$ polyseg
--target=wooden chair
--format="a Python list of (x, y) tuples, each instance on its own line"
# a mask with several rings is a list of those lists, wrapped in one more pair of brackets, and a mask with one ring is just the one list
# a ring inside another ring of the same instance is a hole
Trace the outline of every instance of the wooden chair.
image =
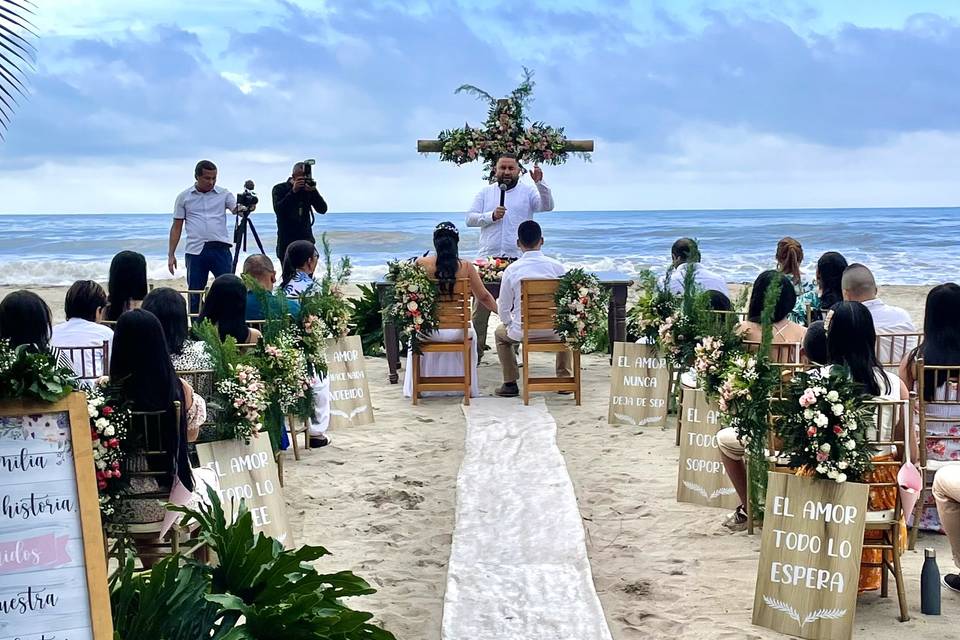
[(303, 433), (304, 449), (310, 449), (310, 440), (309, 429), (311, 422), (309, 418), (301, 418), (291, 414), (286, 416), (285, 421), (286, 428), (294, 454), (295, 461), (300, 461), (300, 448), (297, 441), (297, 436)]
[(246, 320), (246, 324), (247, 324), (249, 328), (258, 329), (262, 334), (263, 329), (266, 324), (266, 320)]
[[(560, 282), (555, 279), (530, 279), (521, 281), (521, 295), (523, 378), (523, 397), (525, 406), (529, 404), (530, 391), (573, 391), (576, 405), (581, 405), (580, 352), (557, 338), (539, 338), (531, 336), (531, 332), (554, 332), (557, 312), (555, 297)], [(572, 353), (572, 378), (546, 377), (531, 377), (529, 357), (532, 352), (560, 353), (569, 349)]]
[(56, 348), (66, 356), (71, 361), (73, 370), (79, 380), (92, 387), (100, 377), (109, 375), (109, 362), (110, 356), (109, 341), (105, 340), (101, 344), (93, 346), (61, 346)]
[[(890, 453), (895, 447), (897, 452), (890, 461), (873, 460), (874, 469), (864, 481), (870, 486), (871, 500), (878, 501), (891, 508), (867, 511), (863, 549), (880, 551), (879, 562), (861, 562), (862, 567), (880, 568), (881, 572), (881, 597), (888, 597), (889, 574), (893, 575), (896, 586), (900, 611), (899, 621), (904, 622), (909, 620), (906, 591), (901, 565), (901, 548), (902, 542), (900, 522), (903, 515), (897, 479), (897, 474), (906, 456), (904, 438), (895, 436), (897, 424), (910, 428), (910, 400), (897, 401), (876, 399), (869, 402), (874, 410), (876, 427), (868, 430), (868, 437), (872, 445), (878, 449), (879, 454)], [(879, 532), (879, 538), (869, 537), (869, 532)]]
[(876, 341), (876, 355), (879, 362), (885, 369), (892, 373), (896, 373), (905, 356), (919, 344), (923, 337), (923, 332), (909, 332), (911, 333), (878, 334)]
[[(199, 369), (195, 370), (181, 370), (175, 371), (178, 377), (189, 384), (196, 394), (209, 401), (214, 396), (214, 371), (210, 369)], [(216, 429), (217, 409), (208, 401), (207, 407), (207, 419), (200, 428), (200, 432), (195, 443), (211, 442), (223, 439), (222, 434)]]
[[(164, 468), (168, 463), (168, 454), (164, 447), (166, 440), (163, 435), (165, 411), (133, 411), (131, 418), (129, 436), (132, 446), (130, 453), (123, 463), (123, 472), (131, 483), (157, 481), (168, 476), (167, 472), (153, 470)], [(146, 523), (113, 523), (105, 525), (105, 534), (115, 540), (114, 551), (118, 560), (122, 563), (125, 555), (127, 537), (136, 540), (136, 553), (142, 559), (160, 559), (165, 556), (179, 553), (185, 548), (185, 555), (196, 555), (201, 549), (202, 545), (197, 538), (191, 536), (191, 530), (179, 524), (174, 524), (162, 540), (158, 538), (163, 521)], [(127, 500), (156, 500), (164, 504), (169, 499), (169, 489), (161, 487), (158, 491), (128, 494), (119, 499), (118, 512), (122, 514)], [(174, 418), (179, 423), (181, 411), (181, 404), (177, 400), (174, 404)]]
[(736, 327), (739, 324), (747, 320), (748, 313), (744, 311), (731, 311), (711, 310), (711, 312), (718, 321), (724, 326), (728, 328)]
[(454, 329), (462, 331), (462, 339), (454, 342), (419, 341), (421, 353), (462, 353), (464, 368), (462, 376), (437, 376), (427, 377), (421, 376), (421, 354), (414, 352), (412, 358), (412, 404), (417, 406), (422, 391), (462, 391), (464, 395), (463, 404), (469, 405), (473, 373), (471, 353), (474, 346), (470, 334), (471, 310), (470, 306), (471, 294), (468, 280), (464, 278), (456, 281), (452, 295), (439, 301), (437, 329)]
[[(939, 442), (955, 442), (960, 440), (960, 435), (930, 435), (930, 427), (940, 425), (947, 431), (949, 427), (960, 423), (960, 365), (937, 366), (926, 365), (921, 358), (916, 361), (917, 398), (920, 433), (919, 443), (920, 467), (924, 481), (923, 488), (914, 513), (914, 529), (911, 533), (911, 538), (915, 537), (915, 531), (924, 512), (936, 508), (935, 504), (925, 504), (925, 499), (932, 489), (933, 475), (943, 466), (960, 464), (960, 461), (930, 460), (930, 445)], [(926, 400), (925, 396), (931, 387), (933, 400)]]
[[(800, 363), (801, 343), (773, 343), (770, 347), (769, 355), (771, 362), (776, 363), (793, 364)], [(751, 353), (758, 353), (761, 346), (761, 342), (751, 341), (744, 341), (744, 348)]]

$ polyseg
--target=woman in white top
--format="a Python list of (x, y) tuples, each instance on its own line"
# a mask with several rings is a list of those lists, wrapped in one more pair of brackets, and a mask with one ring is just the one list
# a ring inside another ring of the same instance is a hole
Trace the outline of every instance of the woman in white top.
[[(960, 368), (960, 285), (946, 282), (931, 289), (927, 296), (924, 317), (924, 334), (922, 343), (905, 357), (900, 366), (900, 374), (911, 389), (917, 389), (915, 364), (922, 357), (925, 365), (946, 366)], [(926, 449), (928, 467), (936, 468), (945, 464), (960, 464), (960, 439), (945, 438), (941, 440), (938, 436), (960, 436), (960, 404), (955, 404), (958, 394), (958, 380), (943, 380), (944, 373), (939, 371), (939, 378), (929, 371), (925, 378), (923, 403), (934, 403), (949, 399), (952, 404), (922, 404), (928, 419)], [(920, 528), (927, 530), (941, 531), (941, 524), (932, 497), (928, 494), (922, 513)]]
[(283, 259), (281, 281), (279, 287), (287, 298), (295, 299), (319, 286), (313, 277), (319, 262), (319, 254), (314, 243), (306, 240), (298, 240), (288, 246)]
[[(474, 299), (492, 312), (497, 310), (496, 300), (485, 288), (477, 270), (470, 262), (459, 259), (458, 252), (459, 235), (454, 223), (444, 222), (435, 227), (433, 241), (436, 254), (418, 258), (416, 262), (424, 268), (429, 276), (437, 280), (441, 299), (451, 294), (458, 279), (467, 277)], [(436, 377), (462, 375), (464, 362), (461, 353), (426, 353), (420, 359), (421, 377)], [(473, 339), (471, 355), (472, 376), (471, 381), (471, 397), (480, 396), (477, 372), (478, 357), (476, 335), (471, 327), (470, 334)], [(463, 340), (462, 331), (455, 329), (443, 329), (431, 333), (426, 339), (441, 342), (452, 342)], [(404, 397), (412, 397), (413, 391), (412, 353), (408, 353), (404, 382)]]
[(25, 345), (39, 352), (47, 352), (55, 359), (58, 366), (68, 369), (72, 372), (73, 363), (64, 353), (50, 345), (52, 330), (51, 311), (46, 302), (35, 293), (27, 290), (20, 290), (8, 294), (0, 303), (0, 340), (6, 341), (12, 350)]

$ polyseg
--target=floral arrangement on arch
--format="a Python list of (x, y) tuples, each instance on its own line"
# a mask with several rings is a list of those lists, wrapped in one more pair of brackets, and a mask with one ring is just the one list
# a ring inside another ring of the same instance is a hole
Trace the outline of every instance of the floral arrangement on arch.
[(870, 444), (869, 429), (875, 429), (874, 415), (865, 403), (867, 397), (858, 384), (853, 381), (844, 367), (832, 366), (795, 374), (787, 388), (784, 399), (777, 404), (775, 411), (780, 416), (777, 431), (783, 442), (783, 453), (790, 458), (790, 467), (803, 469), (821, 478), (831, 479), (838, 483), (849, 481), (861, 481), (866, 473), (872, 469), (871, 457), (876, 454), (876, 448)]
[(660, 341), (661, 327), (666, 321), (676, 313), (679, 306), (679, 299), (662, 284), (651, 270), (645, 269), (637, 276), (639, 292), (639, 296), (627, 315), (627, 324), (628, 334), (649, 344), (658, 345)]
[(48, 351), (36, 349), (28, 345), (21, 345), (13, 349), (7, 340), (0, 340), (0, 399), (28, 399), (46, 402), (57, 402), (79, 388), (79, 383), (74, 372), (70, 369), (60, 365), (56, 357)]
[(395, 285), (390, 299), (384, 311), (393, 322), (402, 340), (408, 340), (414, 352), (420, 352), (419, 336), (431, 333), (437, 327), (438, 297), (438, 290), (435, 282), (430, 279), (424, 268), (414, 262), (404, 261), (393, 261), (388, 264), (388, 279)]
[[(454, 92), (458, 94), (465, 92), (489, 103), (488, 115), (483, 127), (471, 127), (468, 123), (462, 128), (441, 131), (438, 137), (441, 146), (440, 159), (462, 165), (478, 159), (483, 160), (485, 178), (492, 181), (496, 160), (504, 153), (514, 153), (522, 163), (526, 161), (541, 164), (559, 165), (566, 162), (571, 152), (567, 151), (567, 140), (563, 128), (549, 126), (542, 122), (533, 122), (528, 125), (529, 118), (524, 114), (531, 104), (534, 85), (533, 72), (524, 67), (524, 80), (506, 99), (498, 100), (488, 93), (472, 85), (462, 85)], [(572, 152), (589, 161), (589, 153)]]
[(477, 259), (474, 263), (477, 268), (482, 281), (485, 282), (498, 282), (502, 280), (504, 272), (509, 265), (516, 261), (516, 258), (504, 257), (488, 257), (486, 258)]
[(112, 399), (110, 393), (102, 387), (97, 386), (87, 391), (87, 406), (90, 422), (92, 442), (92, 452), (98, 489), (100, 510), (103, 517), (108, 519), (116, 513), (118, 497), (123, 493), (127, 486), (127, 481), (122, 472), (123, 462), (126, 456), (122, 445), (126, 441), (131, 420), (131, 411)]
[(557, 312), (555, 327), (556, 333), (570, 346), (580, 350), (588, 343), (596, 340), (596, 334), (605, 330), (607, 325), (608, 292), (602, 288), (598, 278), (577, 267), (569, 271), (561, 277), (555, 297)]

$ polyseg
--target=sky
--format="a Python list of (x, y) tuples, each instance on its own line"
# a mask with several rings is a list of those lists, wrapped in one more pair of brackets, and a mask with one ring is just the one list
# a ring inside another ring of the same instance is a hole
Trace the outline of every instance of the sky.
[(525, 65), (536, 73), (532, 117), (566, 129), (568, 137), (597, 141), (592, 163), (573, 158), (564, 166), (543, 168), (560, 210), (616, 210), (912, 206), (954, 206), (960, 199), (960, 64), (960, 3), (944, 0), (701, 1), (567, 0), (508, 2), (400, 0), (36, 0), (37, 60), (29, 100), (22, 104), (0, 147), (0, 213), (54, 213), (171, 212), (176, 194), (191, 185), (194, 164), (203, 157), (219, 164), (219, 184), (236, 191), (253, 178), (262, 197), (287, 177), (294, 161), (316, 157), (315, 175), (332, 211), (462, 211), (484, 185), (479, 163), (457, 167), (415, 152), (417, 138), (433, 138), (442, 129), (483, 122), (486, 105), (453, 90), (466, 82), (503, 96), (519, 83)]

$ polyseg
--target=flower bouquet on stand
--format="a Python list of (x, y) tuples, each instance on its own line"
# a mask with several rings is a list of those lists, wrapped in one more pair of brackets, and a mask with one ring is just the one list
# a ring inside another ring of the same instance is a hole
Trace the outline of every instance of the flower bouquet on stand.
[(640, 292), (638, 299), (627, 314), (627, 328), (629, 340), (642, 340), (648, 344), (657, 345), (660, 339), (660, 328), (668, 318), (675, 314), (679, 306), (679, 300), (666, 287), (661, 285), (651, 270), (643, 270), (638, 276), (638, 285)]
[(438, 290), (435, 282), (429, 278), (426, 272), (421, 266), (411, 262), (392, 261), (388, 265), (388, 274), (387, 279), (393, 282), (395, 286), (384, 312), (394, 324), (402, 341), (407, 341), (415, 352), (419, 352), (419, 336), (433, 332), (437, 325), (437, 306)]
[(556, 332), (569, 346), (582, 351), (586, 345), (596, 342), (606, 330), (607, 326), (608, 293), (603, 289), (597, 277), (578, 268), (569, 271), (561, 278), (555, 297), (557, 312), (555, 327)]
[(849, 481), (858, 482), (872, 469), (871, 459), (877, 452), (870, 442), (869, 431), (876, 428), (873, 420), (874, 415), (865, 403), (868, 398), (843, 367), (834, 366), (795, 374), (788, 387), (785, 398), (776, 405), (775, 410), (780, 418), (777, 431), (783, 443), (783, 454), (789, 457), (789, 466), (838, 483)]
[(485, 282), (500, 282), (503, 277), (503, 273), (509, 265), (516, 261), (516, 258), (504, 257), (488, 257), (486, 258), (477, 259), (474, 263), (477, 268), (482, 281)]
[(126, 442), (131, 418), (131, 411), (113, 399), (113, 394), (106, 388), (97, 386), (87, 392), (87, 407), (90, 418), (93, 457), (98, 488), (101, 515), (106, 520), (110, 520), (116, 513), (119, 497), (127, 487), (127, 479), (122, 472), (124, 460), (126, 456), (123, 446)]

